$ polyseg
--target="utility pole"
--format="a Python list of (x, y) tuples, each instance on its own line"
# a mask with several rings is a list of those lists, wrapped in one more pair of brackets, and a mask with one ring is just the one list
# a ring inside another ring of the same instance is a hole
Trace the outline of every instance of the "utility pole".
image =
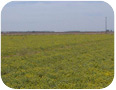
[(105, 31), (107, 31), (107, 17), (105, 17)]

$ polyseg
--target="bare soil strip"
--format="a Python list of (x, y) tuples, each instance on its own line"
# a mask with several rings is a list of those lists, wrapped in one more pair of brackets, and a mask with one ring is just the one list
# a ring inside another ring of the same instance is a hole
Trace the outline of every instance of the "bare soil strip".
[(1, 35), (42, 35), (46, 34), (44, 35), (55, 34), (59, 34), (57, 35), (62, 34), (114, 34), (114, 32), (1, 32)]

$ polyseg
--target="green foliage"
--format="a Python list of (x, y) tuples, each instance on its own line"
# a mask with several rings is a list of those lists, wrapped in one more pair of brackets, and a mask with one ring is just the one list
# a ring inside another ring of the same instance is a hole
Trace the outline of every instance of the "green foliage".
[(100, 34), (88, 35), (84, 34), (80, 35), (73, 35), (69, 34), (71, 35), (2, 35), (1, 46), (2, 44), (1, 53), (1, 58), (2, 56), (1, 63), (1, 73), (3, 82), (8, 86), (12, 88), (23, 88), (28, 89), (28, 88), (32, 89), (36, 88), (45, 89), (54, 88), (61, 89), (95, 89), (104, 88), (110, 84), (112, 82), (114, 74), (114, 35), (112, 34)]

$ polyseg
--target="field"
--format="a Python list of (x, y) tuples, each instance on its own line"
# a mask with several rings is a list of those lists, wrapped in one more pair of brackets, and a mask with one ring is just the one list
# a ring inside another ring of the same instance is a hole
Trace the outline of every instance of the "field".
[(69, 89), (95, 89), (104, 88), (108, 86), (112, 82), (114, 75), (114, 35), (112, 34), (78, 34), (80, 35), (74, 34), (64, 34), (62, 35), (2, 35), (1, 38), (1, 74), (3, 82), (8, 86), (12, 88), (26, 88), (26, 89), (30, 88), (35, 89), (33, 88), (44, 89), (53, 88), (62, 89), (60, 88)]

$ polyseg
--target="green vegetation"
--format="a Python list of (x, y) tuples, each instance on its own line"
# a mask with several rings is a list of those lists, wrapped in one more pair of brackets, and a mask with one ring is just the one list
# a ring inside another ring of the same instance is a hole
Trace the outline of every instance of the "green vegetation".
[(94, 89), (97, 88), (97, 89), (106, 87), (112, 82), (114, 74), (114, 35), (112, 34), (91, 34), (89, 35), (85, 34), (77, 35), (73, 35), (69, 34), (71, 35), (2, 35), (1, 46), (1, 64), (1, 73), (3, 82), (8, 86), (12, 88), (43, 88), (41, 89), (55, 88), (59, 89), (63, 88), (68, 89), (66, 88), (83, 89), (90, 88)]

